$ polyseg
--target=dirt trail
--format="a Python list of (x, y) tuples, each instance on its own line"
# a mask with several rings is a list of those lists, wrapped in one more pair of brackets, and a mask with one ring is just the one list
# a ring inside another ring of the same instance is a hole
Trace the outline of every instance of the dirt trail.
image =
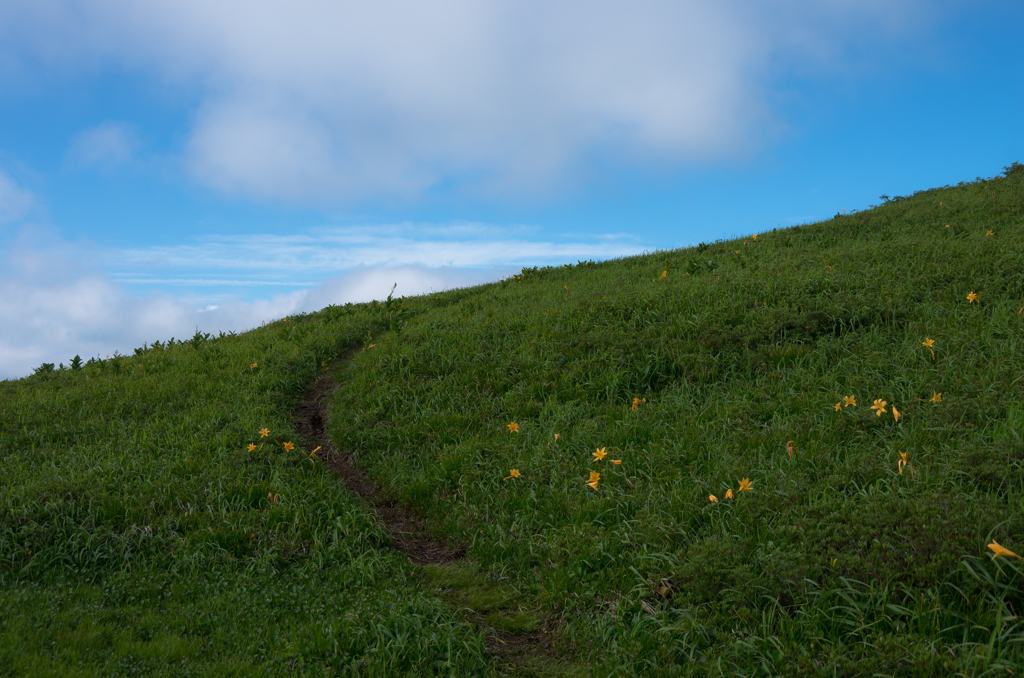
[[(328, 412), (332, 394), (338, 386), (329, 373), (325, 373), (306, 392), (294, 415), (295, 424), (309, 450), (321, 446), (318, 455), (323, 463), (339, 475), (351, 492), (359, 496), (377, 514), (391, 540), (392, 548), (406, 555), (416, 565), (449, 565), (465, 560), (465, 548), (451, 547), (432, 537), (424, 519), (386, 497), (382, 490), (357, 463), (350, 451), (338, 450), (328, 435)], [(483, 616), (470, 610), (464, 610), (467, 619), (484, 631), (488, 639), (488, 648), (505, 667), (520, 673), (524, 663), (536, 664), (537, 660), (551, 654), (551, 636), (547, 628), (531, 634), (511, 634), (489, 625)], [(558, 662), (552, 654), (551, 662)]]

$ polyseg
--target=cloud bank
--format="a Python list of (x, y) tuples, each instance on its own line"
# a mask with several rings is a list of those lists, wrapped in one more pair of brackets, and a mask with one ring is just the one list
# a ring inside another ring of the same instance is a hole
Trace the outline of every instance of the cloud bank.
[(285, 315), (318, 310), (328, 305), (385, 298), (397, 282), (396, 295), (410, 296), (486, 282), (501, 276), (493, 270), (466, 271), (407, 266), (398, 268), (359, 269), (330, 278), (312, 288), (250, 302), (232, 301), (200, 307), (198, 301), (164, 294), (136, 296), (101, 274), (91, 273), (49, 281), (12, 276), (0, 277), (0, 379), (22, 378), (44, 362), (68, 364), (75, 354), (84, 357), (131, 353), (133, 349), (156, 340), (190, 338), (194, 332), (244, 331)]
[[(607, 237), (591, 243), (538, 239), (537, 230), (526, 227), (505, 228), (473, 223), (407, 224), (316, 229), (291, 235), (205, 236), (190, 244), (109, 251), (87, 242), (65, 243), (56, 234), (31, 226), (22, 227), (13, 237), (0, 240), (0, 379), (24, 377), (43, 362), (68, 363), (74, 355), (89, 356), (129, 353), (143, 343), (191, 336), (195, 332), (243, 331), (288, 314), (318, 310), (328, 305), (385, 298), (397, 282), (396, 294), (405, 297), (502, 279), (522, 266), (608, 258), (635, 253), (643, 248), (631, 237)], [(239, 299), (237, 293), (253, 294), (255, 298)]]
[[(315, 203), (416, 198), (429, 191), (457, 190), (486, 196), (544, 194), (578, 183), (610, 162), (654, 167), (745, 156), (783, 128), (770, 106), (772, 90), (782, 73), (827, 75), (847, 70), (866, 54), (885, 54), (874, 47), (920, 30), (943, 6), (910, 1), (791, 0), (773, 3), (690, 0), (570, 0), (554, 3), (531, 0), (437, 0), (433, 2), (302, 0), (298, 2), (170, 0), (42, 0), (5, 6), (0, 25), (0, 62), (23, 63), (34, 60), (73, 72), (115, 67), (152, 76), (185, 93), (194, 114), (181, 153), (185, 169), (198, 181), (221, 192), (260, 199)], [(85, 143), (85, 157), (122, 157), (129, 149), (107, 130), (98, 130)]]

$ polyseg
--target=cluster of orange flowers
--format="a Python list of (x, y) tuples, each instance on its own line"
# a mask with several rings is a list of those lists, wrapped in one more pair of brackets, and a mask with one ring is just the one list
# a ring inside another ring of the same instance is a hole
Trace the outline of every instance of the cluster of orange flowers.
[[(740, 482), (737, 492), (747, 491), (752, 489), (752, 482), (747, 478), (742, 478)], [(729, 488), (725, 495), (725, 499), (730, 500), (734, 496), (732, 488)], [(713, 494), (709, 495), (709, 500), (713, 503), (719, 503), (719, 499)]]
[[(584, 484), (597, 491), (601, 476), (599, 471), (590, 471), (588, 480)], [(607, 455), (606, 447), (597, 448), (593, 455), (592, 462), (603, 461)], [(508, 476), (502, 478), (506, 481), (510, 479), (522, 477), (520, 470), (516, 468), (511, 468)], [(505, 426), (512, 433), (520, 433), (520, 428), (517, 422), (511, 422)], [(608, 459), (609, 462), (616, 465), (622, 465), (622, 459)], [(554, 433), (554, 441), (557, 442), (561, 438), (560, 434)], [(634, 399), (634, 410), (639, 402), (645, 402), (638, 399)], [(549, 450), (551, 445), (549, 441), (548, 448)]]
[[(887, 407), (891, 408), (892, 415), (897, 424), (902, 416), (895, 405), (883, 399), (875, 399), (870, 407), (878, 417), (888, 412)], [(993, 558), (998, 556), (1022, 558), (1015, 553), (1001, 546), (993, 540), (988, 546), (994, 553)], [(852, 394), (841, 398), (833, 407), (838, 412), (845, 407), (857, 407), (856, 395)], [(909, 469), (912, 476), (914, 470), (909, 461), (909, 454), (899, 451), (900, 459), (897, 464), (897, 470), (901, 476), (905, 468)], [(584, 484), (597, 491), (602, 475), (597, 471), (589, 471), (589, 478)], [(747, 478), (742, 478), (735, 493), (752, 490), (752, 482)], [(935, 341), (927, 336), (922, 343), (930, 352), (934, 361), (936, 357), (934, 347)], [(607, 455), (606, 448), (601, 447), (592, 454), (594, 462), (603, 461)], [(646, 399), (633, 397), (631, 408), (635, 412)], [(934, 391), (929, 403), (942, 403), (942, 393)], [(521, 477), (520, 470), (512, 468), (504, 480)], [(972, 291), (966, 297), (969, 303), (980, 302), (979, 295)], [(511, 433), (519, 433), (519, 426), (515, 421), (506, 425)], [(787, 449), (791, 460), (795, 450), (795, 441), (788, 441)], [(729, 488), (724, 496), (727, 501), (734, 498), (733, 488)], [(708, 498), (711, 503), (719, 503), (719, 498), (712, 494)], [(611, 463), (618, 465), (623, 461), (612, 458)], [(662, 272), (660, 279), (667, 278), (667, 270)], [(986, 236), (991, 236), (993, 231), (987, 231)], [(555, 441), (561, 437), (555, 433)], [(734, 254), (739, 254), (740, 250), (735, 250)], [(757, 241), (757, 234), (752, 238)]]
[[(275, 440), (274, 444), (280, 445), (287, 453), (295, 449), (295, 445), (292, 441), (287, 441), (283, 443)], [(308, 454), (307, 460), (315, 466), (315, 462), (318, 458), (316, 453), (322, 449), (322, 446), (318, 446)], [(262, 443), (258, 446), (254, 443), (248, 443), (247, 450), (251, 452), (263, 447)], [(264, 427), (259, 432), (261, 439), (269, 436), (270, 432), (268, 428)]]
[[(887, 413), (886, 406), (890, 406), (895, 420), (898, 424), (899, 419), (903, 416), (894, 405), (889, 405), (888, 401), (881, 399), (875, 399), (873, 403), (870, 407), (876, 412), (876, 416), (880, 416), (885, 413)], [(836, 412), (841, 411), (843, 407), (857, 407), (856, 396), (852, 395), (844, 397), (833, 406)]]
[[(840, 411), (845, 407), (857, 406), (855, 394), (843, 398), (832, 406), (836, 412)], [(875, 399), (870, 408), (876, 411), (876, 416), (880, 416), (887, 411), (885, 406), (889, 405), (888, 401), (881, 399)], [(927, 336), (921, 344), (929, 350), (934, 361), (936, 357), (934, 349), (935, 341)], [(942, 402), (942, 393), (934, 391), (929, 402), (938, 403)], [(894, 405), (890, 405), (895, 421), (898, 422), (902, 415)], [(973, 296), (976, 300), (977, 296), (972, 292), (968, 297), (969, 299)]]

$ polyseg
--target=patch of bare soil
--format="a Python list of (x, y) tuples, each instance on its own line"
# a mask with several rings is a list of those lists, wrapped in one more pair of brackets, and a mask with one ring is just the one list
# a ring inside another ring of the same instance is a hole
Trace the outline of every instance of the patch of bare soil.
[[(318, 457), (341, 478), (351, 492), (359, 496), (378, 516), (391, 540), (392, 548), (406, 555), (414, 564), (448, 565), (465, 559), (465, 548), (451, 547), (433, 537), (424, 519), (388, 498), (384, 492), (357, 463), (351, 452), (337, 449), (327, 432), (329, 421), (328, 413), (331, 396), (338, 386), (329, 373), (325, 373), (307, 390), (302, 401), (294, 413), (295, 424), (309, 450), (319, 446)], [(515, 670), (524, 663), (536, 663), (537, 659), (548, 653), (552, 645), (549, 628), (530, 634), (512, 634), (491, 626), (482, 615), (466, 610), (468, 619), (487, 633), (489, 649), (505, 667)]]

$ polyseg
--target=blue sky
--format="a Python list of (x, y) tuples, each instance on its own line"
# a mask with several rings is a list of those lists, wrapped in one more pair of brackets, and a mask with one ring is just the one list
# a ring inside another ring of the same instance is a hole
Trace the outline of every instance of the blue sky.
[(1024, 159), (1024, 55), (1017, 46), (1024, 27), (1024, 5), (1018, 2), (732, 2), (652, 1), (626, 3), (439, 0), (433, 3), (263, 2), (0, 1), (0, 378), (22, 377), (41, 363), (129, 351), (145, 341), (258, 326), (261, 321), (334, 303), (383, 298), (397, 281), (399, 294), (415, 294), (498, 279), (521, 267), (624, 256), (812, 221), (878, 203), (878, 198), (1000, 173), (1003, 166)]

